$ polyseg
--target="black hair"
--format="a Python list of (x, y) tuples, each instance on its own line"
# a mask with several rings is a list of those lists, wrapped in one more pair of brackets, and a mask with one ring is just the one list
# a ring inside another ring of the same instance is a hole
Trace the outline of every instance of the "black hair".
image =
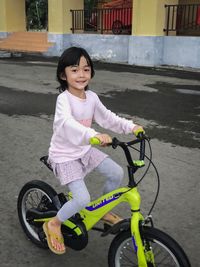
[[(65, 91), (68, 87), (68, 85), (67, 80), (62, 80), (61, 78), (65, 73), (65, 68), (69, 66), (78, 65), (79, 65), (80, 61), (80, 58), (83, 56), (86, 60), (89, 67), (90, 65), (91, 71), (91, 78), (93, 77), (95, 73), (92, 60), (86, 50), (80, 47), (70, 47), (63, 52), (59, 59), (57, 69), (57, 81), (58, 81), (60, 85), (58, 88), (60, 92), (61, 92)], [(85, 90), (89, 89), (88, 88), (88, 86), (86, 86)]]

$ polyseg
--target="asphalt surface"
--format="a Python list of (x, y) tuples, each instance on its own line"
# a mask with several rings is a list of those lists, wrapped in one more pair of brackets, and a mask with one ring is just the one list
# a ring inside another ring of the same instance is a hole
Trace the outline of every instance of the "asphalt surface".
[[(153, 213), (155, 226), (165, 231), (176, 239), (184, 249), (189, 257), (193, 267), (200, 266), (198, 259), (198, 248), (200, 241), (199, 220), (200, 186), (199, 177), (200, 155), (199, 151), (200, 145), (200, 71), (192, 69), (154, 68), (146, 68), (117, 64), (94, 62), (96, 73), (91, 83), (90, 88), (98, 93), (103, 103), (110, 109), (118, 114), (143, 125), (147, 133), (151, 138), (154, 160), (160, 174), (161, 184), (160, 194)], [(50, 59), (33, 56), (24, 56), (20, 58), (0, 59), (0, 121), (1, 137), (0, 141), (1, 195), (0, 209), (1, 213), (1, 229), (0, 250), (1, 266), (38, 267), (62, 265), (72, 267), (76, 266), (91, 267), (106, 267), (108, 249), (113, 236), (102, 238), (99, 233), (93, 231), (89, 233), (89, 244), (83, 251), (77, 252), (69, 250), (67, 254), (59, 257), (46, 250), (38, 248), (27, 239), (22, 230), (17, 218), (17, 198), (21, 187), (27, 182), (34, 179), (44, 180), (50, 184), (58, 191), (64, 190), (49, 171), (39, 163), (39, 157), (47, 153), (52, 131), (52, 124), (56, 98), (58, 93), (56, 89), (57, 83), (55, 78), (57, 58)], [(142, 195), (142, 211), (147, 215), (155, 196), (157, 182), (153, 170), (150, 170), (149, 176), (142, 182), (139, 188)], [(86, 180), (93, 199), (99, 196), (103, 182), (103, 178), (93, 171)], [(122, 152), (105, 148), (106, 152), (126, 168), (126, 163)], [(129, 207), (117, 208), (116, 210), (125, 217), (130, 217)], [(129, 140), (131, 136), (116, 135), (121, 139), (125, 138)], [(95, 129), (102, 130), (98, 126), (94, 125)], [(128, 179), (123, 179), (125, 185)]]

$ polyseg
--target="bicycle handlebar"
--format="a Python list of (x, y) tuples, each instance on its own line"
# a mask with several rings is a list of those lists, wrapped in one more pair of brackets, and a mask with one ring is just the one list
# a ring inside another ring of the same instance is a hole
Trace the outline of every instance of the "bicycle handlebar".
[[(142, 133), (141, 133), (136, 137), (138, 138), (129, 142), (123, 142), (119, 141), (115, 136), (112, 140), (112, 143), (108, 144), (109, 145), (110, 145), (115, 149), (119, 146), (124, 150), (127, 160), (130, 166), (134, 166), (138, 168), (142, 167), (146, 164), (144, 164), (145, 150), (145, 139), (147, 139), (147, 137)], [(140, 151), (139, 159), (133, 161), (129, 150), (128, 147), (138, 143), (140, 143)], [(99, 145), (101, 144), (99, 139), (96, 137), (94, 137), (90, 139), (90, 144), (93, 145)]]
[(101, 144), (100, 140), (96, 137), (92, 137), (91, 139), (90, 137), (89, 143), (92, 145), (100, 145)]

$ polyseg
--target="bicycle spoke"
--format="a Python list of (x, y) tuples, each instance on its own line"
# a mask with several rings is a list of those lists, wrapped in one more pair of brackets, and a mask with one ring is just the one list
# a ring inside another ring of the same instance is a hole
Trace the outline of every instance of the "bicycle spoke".
[(123, 264), (122, 262), (121, 267), (125, 266), (123, 267), (129, 267), (127, 266), (133, 267), (137, 267), (138, 265), (133, 264), (135, 265), (131, 264)]
[(35, 193), (36, 195), (37, 203), (39, 203), (41, 199), (41, 192), (40, 194), (37, 190)]
[(31, 194), (30, 193), (30, 198), (32, 201), (32, 207), (37, 207), (37, 203), (36, 203), (33, 195)]
[(41, 193), (40, 193), (37, 191), (36, 191), (34, 192), (35, 196), (34, 195), (35, 199), (34, 197), (36, 206), (36, 208), (41, 200)]
[(120, 254), (120, 266), (126, 266), (137, 267), (137, 263), (135, 262), (133, 256), (134, 258), (135, 254), (133, 247), (131, 247), (132, 245), (132, 243), (128, 242), (125, 245), (124, 243), (122, 250)]
[(132, 264), (134, 264), (134, 262), (124, 254), (122, 255), (124, 256), (122, 256), (124, 260), (131, 264), (132, 265), (130, 266), (134, 266)]

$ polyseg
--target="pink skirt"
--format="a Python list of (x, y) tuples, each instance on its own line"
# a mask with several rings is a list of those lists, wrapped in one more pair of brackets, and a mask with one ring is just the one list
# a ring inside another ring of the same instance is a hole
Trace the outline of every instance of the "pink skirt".
[(105, 159), (108, 155), (97, 149), (93, 147), (91, 147), (87, 153), (81, 158), (76, 160), (64, 162), (62, 163), (57, 163), (53, 162), (50, 158), (49, 162), (57, 179), (60, 181), (61, 185), (65, 185), (73, 181), (80, 179), (82, 179), (95, 168)]

